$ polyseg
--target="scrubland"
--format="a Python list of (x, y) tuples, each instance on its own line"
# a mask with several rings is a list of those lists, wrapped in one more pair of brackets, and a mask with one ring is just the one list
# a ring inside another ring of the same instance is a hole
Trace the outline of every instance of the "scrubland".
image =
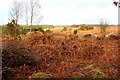
[[(118, 34), (118, 27), (108, 27), (106, 30), (106, 34), (108, 34), (112, 32), (114, 32), (113, 34), (107, 37), (103, 37), (100, 31), (99, 27), (94, 27), (94, 29), (90, 30), (79, 30), (77, 34), (73, 34), (73, 31), (77, 29), (78, 28), (69, 28), (66, 30), (62, 32), (60, 31), (64, 28), (57, 28), (49, 29), (53, 31), (52, 33), (46, 33), (44, 34), (38, 31), (36, 34), (31, 34), (21, 35), (21, 39), (19, 40), (14, 39), (14, 37), (7, 35), (2, 35), (2, 43), (1, 41), (2, 47), (2, 67), (3, 75), (2, 73), (3, 78), (7, 79), (10, 78), (94, 78), (119, 78), (119, 63), (120, 65), (119, 58), (119, 50), (120, 52), (119, 46), (119, 42), (120, 38)], [(94, 36), (86, 37), (82, 37), (86, 34), (97, 34), (98, 36), (97, 38), (93, 37)]]

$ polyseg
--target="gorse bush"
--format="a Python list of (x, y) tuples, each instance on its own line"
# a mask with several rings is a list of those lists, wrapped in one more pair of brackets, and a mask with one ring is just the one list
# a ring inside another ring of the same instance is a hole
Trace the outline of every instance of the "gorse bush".
[[(39, 32), (45, 33), (45, 31), (41, 28), (32, 27), (31, 30), (31, 32), (35, 32), (36, 34), (36, 31), (41, 31)], [(29, 31), (30, 31), (30, 29), (26, 29)]]
[(25, 29), (25, 28), (19, 26), (15, 21), (15, 20), (10, 21), (12, 22), (8, 22), (8, 24), (6, 26), (2, 27), (2, 34), (6, 34), (11, 36), (15, 38), (13, 39), (19, 39), (20, 40), (21, 39), (20, 35), (22, 34), (23, 35), (27, 34), (30, 30), (29, 29)]
[(67, 27), (65, 27), (60, 31), (62, 32), (67, 30)]
[(52, 31), (48, 29), (47, 31), (46, 29), (46, 33), (52, 33), (54, 31)]
[(20, 33), (19, 27), (20, 29), (19, 25), (15, 22), (15, 20), (10, 21), (12, 22), (8, 22), (7, 26), (3, 29), (6, 30), (3, 32), (10, 35), (11, 36), (15, 36), (15, 37), (19, 35)]
[(39, 31), (43, 33), (45, 33), (45, 32), (42, 28), (38, 28), (38, 32)]
[(23, 35), (27, 34), (30, 30), (26, 29), (20, 29), (20, 34), (24, 34)]
[(94, 27), (86, 25), (82, 25), (79, 29), (80, 30), (90, 30), (94, 28)]
[(6, 26), (2, 26), (1, 28), (2, 32), (2, 34), (7, 34)]
[(74, 30), (74, 34), (77, 34), (78, 32), (78, 30)]
[(79, 25), (75, 25), (75, 27), (81, 27)]
[(78, 28), (76, 27), (80, 27), (80, 25), (72, 25), (72, 26)]

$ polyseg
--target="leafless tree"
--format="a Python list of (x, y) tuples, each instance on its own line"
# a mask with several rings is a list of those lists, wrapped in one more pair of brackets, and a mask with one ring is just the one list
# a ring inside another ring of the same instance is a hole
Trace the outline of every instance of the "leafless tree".
[(10, 17), (11, 15), (10, 20), (13, 19), (14, 19), (17, 24), (19, 20), (22, 16), (23, 14), (23, 7), (24, 9), (23, 3), (25, 3), (21, 0), (13, 0), (12, 2), (12, 6), (10, 8)]
[(39, 0), (30, 0), (30, 22), (31, 26), (35, 23), (39, 23), (42, 17), (40, 13), (40, 8), (41, 8)]
[(28, 1), (26, 1), (25, 4), (25, 14), (26, 18), (25, 16), (26, 24), (27, 26), (28, 24), (28, 12), (29, 14), (28, 7), (29, 9)]
[(40, 1), (38, 0), (12, 0), (12, 6), (10, 8), (10, 20), (14, 19), (17, 24), (18, 22), (21, 18), (25, 18), (24, 19), (26, 23), (26, 25), (29, 25), (30, 23), (31, 27), (34, 23), (35, 24), (39, 25), (40, 22), (42, 17), (40, 13), (41, 9)]

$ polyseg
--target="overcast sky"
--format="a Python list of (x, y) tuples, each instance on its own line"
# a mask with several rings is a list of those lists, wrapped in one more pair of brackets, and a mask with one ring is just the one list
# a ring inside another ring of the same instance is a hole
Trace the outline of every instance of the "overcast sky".
[[(40, 0), (41, 6), (41, 14), (43, 17), (42, 22), (41, 20), (41, 24), (45, 24), (58, 25), (64, 25), (81, 24), (99, 24), (100, 19), (105, 19), (110, 24), (118, 24), (118, 8), (113, 4), (113, 0)], [(6, 24), (8, 22), (9, 8), (11, 1), (12, 0), (1, 0), (0, 7), (0, 24)], [(25, 21), (20, 21), (20, 24), (24, 24)], [(115, 0), (117, 1), (119, 0)]]

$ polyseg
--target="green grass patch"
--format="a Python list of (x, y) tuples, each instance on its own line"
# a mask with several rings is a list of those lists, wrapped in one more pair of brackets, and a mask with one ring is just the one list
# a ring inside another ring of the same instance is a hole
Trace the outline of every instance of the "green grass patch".
[(96, 65), (92, 64), (88, 66), (83, 69), (91, 69)]

